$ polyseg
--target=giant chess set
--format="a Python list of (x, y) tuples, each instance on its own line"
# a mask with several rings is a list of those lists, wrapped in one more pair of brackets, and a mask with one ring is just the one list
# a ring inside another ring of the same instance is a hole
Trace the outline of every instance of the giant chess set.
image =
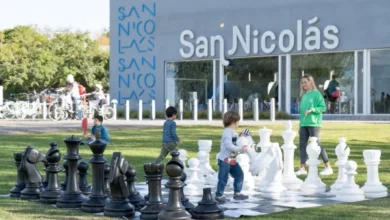
[[(136, 170), (119, 151), (112, 154), (110, 166), (104, 156), (106, 144), (98, 139), (88, 144), (93, 154), (89, 161), (92, 167), (92, 185), (88, 184), (87, 179), (89, 164), (83, 161), (79, 151), (82, 140), (74, 136), (64, 139), (67, 149), (62, 169), (59, 164), (61, 156), (56, 143), (52, 142), (46, 156), (29, 145), (23, 152), (15, 152), (14, 157), (17, 170), (17, 183), (11, 190), (9, 196), (46, 203), (58, 208), (73, 208), (99, 216), (122, 217), (130, 219), (213, 219), (234, 218), (263, 215), (295, 208), (304, 208), (343, 203), (360, 201), (388, 196), (387, 188), (380, 182), (378, 169), (380, 162), (381, 150), (363, 150), (364, 161), (367, 168), (367, 180), (362, 188), (355, 183), (355, 178), (357, 166), (356, 162), (348, 160), (350, 151), (345, 138), (339, 138), (335, 151), (337, 157), (338, 177), (334, 184), (328, 187), (322, 182), (318, 174), (320, 148), (315, 137), (311, 137), (306, 150), (308, 157), (306, 164), (308, 168), (308, 175), (303, 181), (294, 174), (294, 152), (296, 148), (294, 141), (296, 134), (292, 129), (291, 122), (287, 122), (286, 130), (282, 134), (284, 141), (283, 146), (270, 142), (272, 130), (265, 128), (258, 130), (260, 141), (257, 145), (251, 138), (241, 137), (237, 140), (237, 146), (248, 146), (246, 152), (238, 155), (237, 160), (244, 172), (243, 193), (250, 197), (246, 200), (233, 200), (233, 179), (229, 177), (225, 193), (230, 202), (218, 204), (214, 197), (219, 174), (210, 165), (211, 140), (198, 140), (199, 151), (196, 158), (186, 159), (187, 153), (184, 149), (171, 152), (171, 158), (165, 166), (161, 163), (144, 163), (145, 182), (136, 182)], [(43, 180), (36, 166), (40, 162), (44, 162), (46, 175)], [(65, 170), (65, 180), (59, 184), (58, 173)], [(169, 178), (164, 179), (164, 172)]]

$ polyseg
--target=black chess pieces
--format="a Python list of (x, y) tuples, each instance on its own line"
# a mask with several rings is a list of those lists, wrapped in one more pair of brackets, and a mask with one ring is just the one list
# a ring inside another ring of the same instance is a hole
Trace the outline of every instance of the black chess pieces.
[(68, 163), (68, 180), (66, 190), (61, 198), (58, 199), (56, 204), (58, 208), (80, 208), (83, 201), (87, 200), (87, 197), (83, 195), (79, 188), (77, 181), (77, 162), (82, 158), (79, 152), (79, 145), (82, 140), (72, 135), (71, 137), (64, 139), (67, 149), (67, 155), (64, 156)]
[(36, 163), (46, 161), (45, 155), (41, 154), (38, 150), (35, 149), (28, 145), (22, 157), (20, 168), (23, 173), (24, 173), (24, 177), (26, 185), (25, 189), (21, 191), (20, 199), (34, 200), (38, 200), (41, 192), (45, 190), (42, 185), (42, 178), (36, 167)]
[(55, 142), (51, 142), (50, 144), (51, 148), (47, 151), (46, 158), (48, 166), (46, 169), (48, 182), (48, 186), (46, 187), (45, 191), (40, 194), (40, 201), (44, 203), (55, 204), (57, 200), (58, 199), (62, 196), (64, 192), (63, 191), (59, 185), (58, 180), (58, 172), (62, 171), (61, 170), (59, 166), (59, 162), (61, 159), (61, 154), (58, 149), (57, 147), (57, 143)]
[(169, 177), (169, 181), (164, 185), (170, 189), (169, 194), (168, 204), (166, 206), (163, 211), (158, 214), (158, 220), (191, 220), (191, 215), (186, 210), (181, 201), (181, 193), (180, 189), (183, 188), (184, 184), (181, 179), (183, 171), (184, 166), (182, 162), (178, 159), (179, 153), (178, 151), (172, 151), (171, 153), (172, 159), (168, 162), (166, 167), (166, 171)]
[(213, 198), (211, 192), (211, 188), (204, 188), (203, 191), (203, 195), (202, 199), (194, 209), (193, 209), (191, 213), (193, 219), (223, 219), (224, 217), (223, 208), (217, 204), (217, 203)]
[(144, 205), (143, 201), (145, 200), (143, 196), (135, 189), (135, 185), (134, 184), (137, 179), (136, 176), (136, 170), (134, 167), (130, 166), (129, 166), (125, 175), (126, 175), (127, 180), (127, 184), (129, 192), (128, 201), (135, 207), (136, 211), (139, 211)]
[(92, 158), (88, 161), (91, 163), (93, 172), (92, 175), (92, 193), (89, 198), (89, 200), (83, 202), (81, 209), (86, 212), (97, 213), (104, 212), (104, 207), (109, 204), (110, 200), (105, 192), (104, 172), (105, 168), (106, 159), (103, 155), (106, 147), (106, 143), (100, 140), (97, 140), (88, 144), (93, 154)]
[(195, 206), (190, 202), (189, 203), (189, 199), (185, 197), (184, 191), (184, 187), (187, 185), (185, 183), (187, 176), (185, 173), (186, 172), (182, 172), (181, 180), (183, 183), (184, 184), (183, 187), (180, 188), (181, 200), (182, 203), (185, 208), (188, 212), (191, 212), (192, 210)]
[(43, 162), (44, 164), (45, 169), (44, 170), (46, 174), (44, 180), (43, 179), (42, 184), (43, 188), (45, 188), (45, 190), (48, 185), (48, 174), (47, 169), (49, 165), (49, 164), (45, 162)]
[(87, 178), (88, 172), (87, 172), (89, 167), (88, 163), (84, 161), (80, 161), (82, 162), (79, 162), (77, 167), (79, 176), (79, 186), (80, 190), (83, 194), (87, 196), (91, 194), (91, 185), (88, 185)]
[(144, 168), (145, 176), (148, 183), (148, 188), (149, 192), (148, 196), (148, 200), (145, 207), (140, 210), (141, 214), (140, 219), (151, 220), (157, 219), (159, 213), (166, 207), (162, 200), (161, 181), (163, 176), (164, 168), (164, 163), (145, 163)]
[(105, 206), (104, 211), (104, 216), (117, 217), (133, 217), (135, 212), (134, 206), (130, 203), (127, 197), (129, 193), (127, 186), (125, 174), (128, 168), (128, 163), (125, 159), (120, 152), (114, 152), (111, 161), (109, 182), (111, 190), (111, 200), (109, 204)]
[(61, 183), (61, 187), (63, 191), (66, 191), (66, 188), (68, 180), (68, 164), (67, 160), (64, 160), (63, 166), (65, 175), (65, 178), (63, 183)]
[(110, 186), (108, 181), (110, 177), (110, 165), (106, 164), (105, 163), (104, 172), (104, 188), (105, 192), (110, 199), (111, 197), (111, 191)]
[(20, 197), (20, 193), (25, 187), (24, 175), (22, 171), (19, 169), (20, 167), (21, 162), (23, 154), (23, 152), (15, 152), (14, 154), (14, 158), (15, 164), (17, 168), (17, 182), (15, 186), (10, 190), (10, 197)]

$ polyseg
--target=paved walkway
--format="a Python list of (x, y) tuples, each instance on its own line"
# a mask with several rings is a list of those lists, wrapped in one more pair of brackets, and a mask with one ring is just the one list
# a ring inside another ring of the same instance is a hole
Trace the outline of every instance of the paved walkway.
[[(81, 130), (81, 121), (70, 120), (64, 121), (36, 120), (0, 120), (0, 134), (7, 134), (39, 132), (51, 132), (69, 130)], [(156, 127), (160, 127), (164, 124), (164, 120), (156, 120), (154, 121), (146, 119), (141, 121), (135, 120), (125, 121), (127, 120), (115, 120), (105, 121), (104, 124), (107, 128), (114, 128), (118, 129), (123, 128), (135, 128)], [(222, 121), (220, 120), (206, 121), (208, 120), (200, 120), (196, 121), (190, 120), (182, 120), (184, 121), (177, 120), (176, 123), (181, 126), (194, 126), (198, 125), (205, 126), (222, 126)], [(257, 122), (250, 120), (245, 120), (239, 124), (245, 126), (254, 126), (263, 127), (264, 125), (277, 124), (285, 124), (287, 120), (279, 120), (272, 122), (269, 120), (261, 120)], [(372, 124), (385, 123), (390, 124), (390, 121), (324, 121), (324, 123), (351, 123), (349, 124), (358, 123), (374, 123)], [(297, 124), (298, 120), (291, 120)], [(92, 124), (91, 120), (88, 124)]]

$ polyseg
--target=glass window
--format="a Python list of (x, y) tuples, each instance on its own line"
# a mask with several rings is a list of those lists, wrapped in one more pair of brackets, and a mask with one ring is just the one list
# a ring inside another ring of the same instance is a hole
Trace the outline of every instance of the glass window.
[(300, 86), (300, 77), (304, 74), (310, 74), (314, 77), (317, 89), (323, 93), (327, 108), (326, 113), (335, 114), (354, 114), (354, 52), (345, 52), (343, 53), (309, 54), (303, 55), (295, 55), (291, 56), (291, 114), (299, 114)]
[[(256, 58), (246, 58), (229, 60), (230, 62), (229, 66), (225, 67), (224, 72), (225, 73), (224, 80), (224, 98), (228, 100), (228, 110), (238, 111), (238, 107), (239, 99), (242, 98), (243, 102), (244, 111), (253, 112), (253, 103), (256, 97), (258, 98), (259, 106), (259, 111), (269, 111), (270, 105), (270, 98), (275, 97), (275, 103), (277, 106), (278, 100), (277, 76), (278, 74), (278, 57), (258, 57)], [(270, 96), (268, 93), (268, 86), (272, 82), (276, 82)]]
[(390, 50), (373, 50), (369, 53), (371, 53), (371, 101), (372, 107), (371, 114), (390, 114), (390, 91), (389, 87), (390, 81)]
[(175, 62), (165, 62), (166, 74), (166, 99), (170, 101), (170, 105), (179, 106), (180, 99), (184, 100), (183, 101), (183, 108), (188, 111), (192, 111), (193, 107), (193, 100), (198, 99), (198, 110), (207, 109), (207, 105), (208, 99), (211, 99), (213, 94), (213, 75), (213, 63), (210, 59), (210, 61), (197, 61)]

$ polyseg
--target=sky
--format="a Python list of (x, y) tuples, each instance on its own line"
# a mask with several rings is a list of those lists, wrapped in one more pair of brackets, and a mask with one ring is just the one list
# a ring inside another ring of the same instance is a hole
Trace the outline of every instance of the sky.
[(109, 0), (0, 0), (0, 30), (14, 27), (17, 25), (36, 25), (40, 28), (61, 29), (67, 29), (94, 32), (109, 28)]

